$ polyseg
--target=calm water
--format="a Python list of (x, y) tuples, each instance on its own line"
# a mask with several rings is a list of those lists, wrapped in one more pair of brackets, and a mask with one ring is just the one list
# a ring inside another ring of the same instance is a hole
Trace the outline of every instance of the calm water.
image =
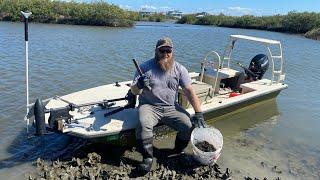
[[(164, 36), (170, 36), (174, 42), (176, 60), (185, 65), (189, 71), (199, 71), (199, 63), (210, 50), (215, 50), (222, 53), (230, 34), (244, 34), (280, 40), (283, 46), (285, 59), (286, 83), (290, 86), (278, 96), (277, 100), (261, 104), (250, 109), (220, 118), (215, 121), (214, 125), (221, 130), (224, 136), (224, 145), (223, 154), (219, 161), (223, 168), (230, 167), (236, 177), (250, 176), (274, 178), (279, 176), (283, 179), (319, 179), (320, 173), (320, 112), (320, 98), (318, 98), (320, 86), (319, 56), (320, 50), (320, 41), (310, 40), (296, 35), (292, 35), (262, 31), (160, 23), (140, 23), (133, 28), (113, 28), (61, 25), (31, 24), (29, 28), (30, 78), (30, 98), (32, 103), (37, 97), (44, 99), (56, 95), (61, 95), (109, 83), (132, 79), (134, 67), (130, 59), (135, 58), (141, 62), (153, 56), (153, 52), (156, 40)], [(27, 138), (23, 117), (25, 112), (26, 99), (25, 94), (24, 35), (23, 24), (0, 22), (0, 174), (0, 179), (7, 178), (20, 179), (32, 168), (32, 163), (37, 157), (46, 154), (56, 153), (60, 146), (65, 143), (65, 137), (50, 135), (45, 139)], [(257, 53), (265, 52), (263, 48), (252, 44), (244, 43), (235, 50), (240, 54), (234, 56), (245, 64), (249, 64), (250, 59)], [(277, 166), (282, 172), (281, 174), (272, 171), (272, 166)], [(261, 162), (266, 163), (265, 167), (261, 166)]]

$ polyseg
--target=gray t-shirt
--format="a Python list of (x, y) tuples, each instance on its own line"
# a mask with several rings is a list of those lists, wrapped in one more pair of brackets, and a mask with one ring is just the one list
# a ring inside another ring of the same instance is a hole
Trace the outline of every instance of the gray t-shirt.
[[(139, 102), (141, 106), (141, 104), (162, 105), (174, 105), (177, 101), (178, 90), (179, 84), (183, 89), (192, 83), (191, 79), (186, 68), (177, 62), (175, 62), (171, 71), (165, 72), (161, 70), (155, 59), (151, 59), (140, 65), (140, 67), (144, 74), (150, 78), (150, 83), (151, 91), (146, 88), (144, 88), (142, 93), (139, 97)], [(136, 72), (133, 82), (134, 85), (137, 81), (138, 77), (138, 73)]]

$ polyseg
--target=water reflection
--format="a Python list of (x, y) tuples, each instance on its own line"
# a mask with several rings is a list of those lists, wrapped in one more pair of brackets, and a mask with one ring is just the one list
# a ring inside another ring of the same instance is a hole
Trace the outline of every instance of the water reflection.
[(34, 162), (37, 158), (50, 159), (54, 159), (66, 153), (74, 151), (82, 146), (85, 142), (84, 140), (67, 136), (62, 134), (54, 133), (50, 133), (46, 135), (41, 137), (33, 136), (34, 132), (34, 128), (28, 135), (24, 129), (16, 137), (7, 148), (7, 153), (11, 155), (4, 159), (0, 159), (0, 170), (13, 167), (29, 162)]
[(255, 104), (252, 105), (243, 109), (238, 110), (232, 113), (216, 118), (214, 118), (208, 121), (209, 124), (214, 126), (220, 130), (225, 138), (227, 137), (231, 137), (236, 136), (240, 132), (245, 131), (251, 128), (253, 128), (264, 122), (269, 121), (274, 121), (274, 123), (276, 123), (279, 113), (276, 101), (275, 99), (271, 99), (271, 100), (266, 101)]

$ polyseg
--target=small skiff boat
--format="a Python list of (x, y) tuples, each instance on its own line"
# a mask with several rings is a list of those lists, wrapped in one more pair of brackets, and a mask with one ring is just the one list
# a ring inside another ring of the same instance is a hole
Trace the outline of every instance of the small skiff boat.
[[(222, 59), (217, 52), (212, 51), (207, 54), (201, 64), (201, 68), (199, 72), (193, 72), (189, 73), (193, 81), (192, 85), (201, 101), (202, 105), (202, 109), (205, 114), (206, 119), (219, 116), (264, 100), (275, 98), (281, 91), (289, 86), (283, 83), (285, 76), (283, 69), (283, 60), (281, 43), (279, 41), (241, 35), (231, 35), (229, 44), (225, 49)], [(125, 141), (126, 134), (134, 135), (134, 131), (138, 121), (138, 111), (137, 106), (139, 102), (136, 97), (129, 92), (132, 81), (115, 83), (92, 88), (59, 97), (55, 97), (51, 98), (45, 102), (40, 100), (29, 106), (29, 110), (25, 119), (33, 118), (36, 129), (36, 133), (41, 136), (48, 129), (78, 137), (92, 140), (107, 141), (121, 140)], [(260, 53), (251, 60), (249, 67), (246, 67), (232, 60), (231, 56), (235, 45), (239, 41), (247, 41), (259, 44), (266, 48), (266, 55)], [(182, 106), (192, 115), (194, 114), (193, 109), (188, 102), (182, 91), (178, 92), (178, 103)], [(268, 70), (270, 78), (263, 78), (264, 73)], [(230, 65), (237, 63), (240, 70), (231, 67)], [(278, 54), (273, 54), (271, 49), (277, 49)], [(208, 61), (210, 55), (216, 61)]]

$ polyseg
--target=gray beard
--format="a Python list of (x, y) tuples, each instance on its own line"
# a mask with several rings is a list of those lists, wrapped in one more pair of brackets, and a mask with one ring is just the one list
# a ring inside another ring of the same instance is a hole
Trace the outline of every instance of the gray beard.
[(173, 57), (169, 59), (162, 58), (161, 60), (157, 55), (155, 58), (155, 59), (160, 68), (161, 69), (165, 72), (166, 72), (172, 69), (174, 63), (174, 59)]

